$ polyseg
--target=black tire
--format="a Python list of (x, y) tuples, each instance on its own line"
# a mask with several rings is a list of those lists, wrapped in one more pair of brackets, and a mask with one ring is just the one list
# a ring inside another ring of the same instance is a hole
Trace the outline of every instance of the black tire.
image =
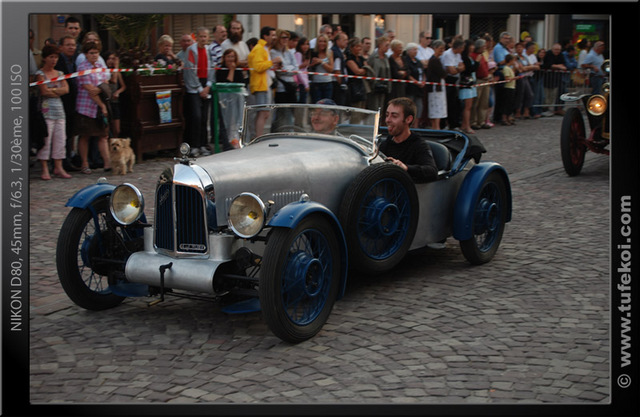
[(298, 343), (309, 339), (318, 333), (328, 318), (338, 294), (342, 269), (339, 242), (334, 228), (330, 222), (320, 215), (311, 215), (301, 221), (295, 229), (279, 228), (272, 230), (266, 246), (262, 264), (259, 293), (262, 312), (269, 327), (274, 334), (283, 340), (292, 343)]
[(581, 171), (583, 165), (587, 148), (585, 144), (586, 138), (584, 121), (581, 112), (578, 108), (572, 107), (564, 114), (561, 130), (561, 140), (560, 140), (562, 160), (565, 171), (570, 176), (577, 176)]
[(500, 244), (504, 230), (508, 208), (507, 201), (507, 189), (504, 177), (497, 172), (492, 172), (486, 177), (474, 206), (473, 227), (473, 235), (469, 240), (460, 241), (460, 245), (463, 255), (471, 264), (476, 265), (487, 263), (493, 258)]
[[(111, 293), (108, 289), (108, 274), (110, 266), (94, 261), (95, 257), (102, 256), (96, 227), (92, 214), (89, 209), (72, 208), (61, 228), (58, 240), (56, 258), (59, 277), (62, 286), (69, 298), (80, 307), (90, 310), (102, 310), (111, 308), (120, 304), (126, 298)], [(109, 242), (106, 238), (108, 233), (106, 224), (108, 213), (108, 197), (102, 197), (92, 204), (97, 216), (102, 240), (106, 246)]]
[(388, 163), (371, 165), (365, 169), (355, 178), (346, 191), (339, 210), (339, 218), (344, 230), (349, 251), (349, 264), (358, 271), (369, 274), (376, 274), (389, 270), (399, 263), (406, 254), (415, 235), (418, 220), (419, 204), (416, 188), (409, 175), (399, 167)]

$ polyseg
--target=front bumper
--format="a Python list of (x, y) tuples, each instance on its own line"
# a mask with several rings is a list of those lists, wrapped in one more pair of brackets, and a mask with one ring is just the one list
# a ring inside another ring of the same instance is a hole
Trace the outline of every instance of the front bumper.
[(215, 274), (220, 265), (232, 260), (234, 245), (238, 240), (233, 235), (217, 234), (209, 234), (209, 244), (210, 252), (208, 258), (176, 258), (157, 253), (153, 246), (153, 232), (152, 228), (146, 228), (144, 235), (144, 251), (136, 252), (131, 255), (127, 261), (125, 268), (125, 274), (128, 281), (134, 283), (138, 283), (161, 287), (161, 275), (160, 268), (172, 262), (171, 268), (167, 269), (164, 274), (164, 287), (180, 290), (214, 294), (213, 282)]

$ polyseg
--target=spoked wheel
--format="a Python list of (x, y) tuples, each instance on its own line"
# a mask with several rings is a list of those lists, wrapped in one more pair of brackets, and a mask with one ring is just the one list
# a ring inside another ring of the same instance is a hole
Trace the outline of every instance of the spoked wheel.
[(461, 249), (466, 259), (472, 264), (476, 265), (488, 262), (493, 258), (500, 244), (504, 229), (507, 213), (507, 192), (504, 178), (496, 172), (492, 172), (485, 180), (475, 205), (473, 220), (473, 236), (469, 239), (460, 242)]
[(585, 144), (586, 139), (584, 121), (581, 113), (578, 108), (573, 107), (566, 112), (563, 119), (561, 131), (561, 152), (563, 165), (566, 172), (569, 176), (575, 176), (579, 174), (583, 165), (587, 148)]
[(121, 235), (116, 236), (117, 232), (107, 226), (108, 208), (108, 197), (102, 197), (93, 203), (94, 216), (89, 209), (72, 208), (61, 229), (57, 245), (56, 259), (59, 278), (63, 288), (71, 300), (81, 307), (91, 310), (102, 310), (114, 307), (120, 304), (126, 298), (113, 294), (109, 289), (108, 274), (119, 266), (116, 261), (126, 259), (126, 250), (123, 243), (126, 237)]
[(347, 190), (341, 205), (339, 215), (348, 242), (350, 264), (357, 270), (367, 273), (379, 273), (393, 268), (406, 254), (415, 234), (418, 218), (418, 199), (415, 186), (407, 173), (397, 166), (385, 163), (373, 165), (365, 169), (356, 177)]
[(295, 229), (276, 228), (272, 231), (265, 249), (260, 281), (260, 301), (264, 317), (272, 332), (281, 339), (293, 343), (298, 343), (306, 340), (318, 333), (327, 320), (337, 296), (340, 282), (341, 261), (338, 237), (333, 227), (328, 220), (318, 215), (312, 215), (302, 220)]

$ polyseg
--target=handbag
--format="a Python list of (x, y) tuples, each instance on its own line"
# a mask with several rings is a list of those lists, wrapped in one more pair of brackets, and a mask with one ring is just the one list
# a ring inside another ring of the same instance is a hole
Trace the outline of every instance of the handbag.
[(105, 82), (102, 83), (98, 85), (98, 87), (101, 91), (99, 95), (100, 97), (105, 103), (111, 99), (112, 95), (112, 91), (110, 86)]
[(374, 84), (374, 93), (386, 93), (387, 91), (387, 83), (384, 81), (376, 81)]
[(276, 77), (277, 79), (284, 87), (286, 94), (291, 95), (291, 94), (295, 95), (296, 94), (298, 90), (298, 86), (296, 82), (291, 82), (282, 80), (280, 77)]
[(355, 102), (364, 101), (366, 98), (366, 93), (364, 83), (360, 80), (353, 80), (355, 81), (348, 84), (349, 92), (349, 98), (351, 102)]
[(460, 87), (467, 88), (468, 88), (474, 85), (475, 83), (475, 81), (473, 77), (468, 75), (462, 75), (459, 82)]

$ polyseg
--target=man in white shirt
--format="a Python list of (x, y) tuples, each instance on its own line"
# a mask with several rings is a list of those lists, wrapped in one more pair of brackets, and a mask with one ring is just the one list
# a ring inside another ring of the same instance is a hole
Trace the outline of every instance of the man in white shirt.
[(419, 35), (420, 39), (419, 40), (418, 52), (416, 57), (422, 64), (425, 69), (427, 68), (429, 59), (431, 58), (435, 51), (430, 47), (432, 40), (431, 33), (423, 31)]
[[(334, 59), (334, 69), (333, 73), (336, 74), (347, 75), (347, 70), (345, 52), (348, 42), (348, 35), (343, 32), (339, 32), (334, 39), (335, 43), (331, 49)], [(333, 87), (333, 100), (339, 105), (347, 105), (347, 79), (343, 77), (335, 77)]]
[(242, 40), (244, 32), (244, 29), (240, 21), (235, 20), (230, 23), (228, 37), (222, 44), (222, 53), (227, 49), (231, 48), (235, 50), (238, 57), (238, 63), (239, 67), (247, 68), (248, 63), (247, 59), (250, 51), (246, 43)]
[[(535, 52), (537, 48), (537, 44), (532, 41), (525, 43), (525, 49), (523, 55), (527, 60), (532, 71), (527, 71), (525, 81), (530, 82), (531, 89), (534, 95), (534, 105), (543, 103), (539, 103), (535, 102), (536, 98), (536, 91), (542, 88), (542, 80), (536, 80), (534, 76), (534, 71), (540, 71), (540, 64), (536, 55)], [(539, 107), (531, 107), (531, 115), (535, 118), (539, 118), (541, 112)], [(542, 92), (538, 93), (538, 97), (541, 97), (541, 93)]]
[[(457, 84), (459, 78), (459, 74), (466, 69), (461, 57), (461, 53), (464, 48), (464, 41), (458, 38), (452, 42), (452, 47), (444, 52), (440, 59), (447, 73), (445, 80), (446, 84)], [(448, 115), (447, 120), (449, 129), (460, 128), (460, 108), (458, 96), (458, 87), (455, 85), (447, 85), (446, 89), (447, 101), (447, 111)]]
[[(395, 31), (391, 30), (388, 30), (385, 34), (389, 40), (389, 42), (393, 41), (395, 39), (396, 35), (395, 36)], [(388, 57), (390, 57), (393, 53), (392, 49), (390, 47), (389, 50), (384, 54)]]
[[(331, 25), (329, 24), (324, 24), (320, 27), (319, 34), (323, 34), (327, 36), (328, 40), (333, 38), (333, 29)], [(310, 49), (314, 49), (316, 45), (317, 37), (312, 39), (311, 39), (309, 43)], [(328, 46), (329, 50), (333, 45), (333, 42), (330, 41)]]

